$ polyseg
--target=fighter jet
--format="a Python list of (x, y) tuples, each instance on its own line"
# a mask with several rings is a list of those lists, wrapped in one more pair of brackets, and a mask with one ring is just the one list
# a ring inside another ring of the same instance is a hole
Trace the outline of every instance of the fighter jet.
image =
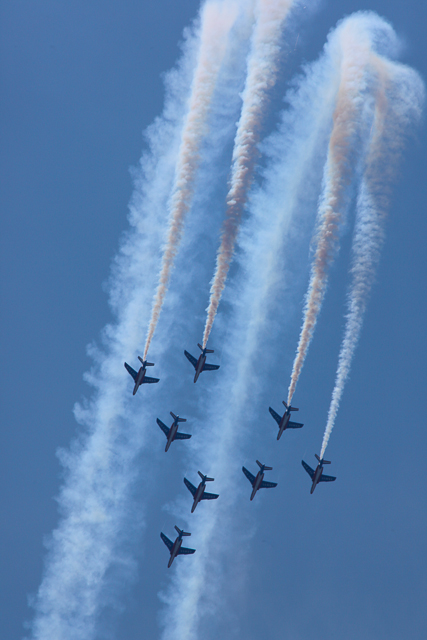
[(335, 481), (336, 477), (325, 475), (323, 475), (323, 464), (331, 464), (331, 462), (321, 459), (316, 453), (315, 456), (319, 463), (315, 471), (307, 464), (302, 460), (302, 465), (313, 481), (310, 493), (311, 494), (313, 493), (316, 487), (319, 482), (328, 482)]
[(167, 438), (167, 442), (165, 448), (165, 452), (167, 452), (169, 448), (171, 443), (176, 439), (187, 439), (191, 438), (191, 435), (178, 432), (178, 422), (186, 422), (186, 419), (178, 417), (171, 411), (170, 414), (174, 420), (170, 428), (169, 428), (157, 417), (157, 423)]
[(205, 491), (206, 486), (206, 482), (210, 481), (214, 481), (214, 479), (210, 478), (198, 471), (198, 473), (202, 480), (197, 488), (190, 482), (184, 477), (184, 482), (186, 486), (193, 496), (194, 498), (193, 504), (191, 509), (191, 513), (193, 513), (198, 503), (202, 500), (211, 500), (216, 499), (220, 496), (217, 494), (209, 493)]
[(194, 383), (196, 383), (199, 376), (202, 371), (211, 370), (215, 370), (219, 369), (219, 365), (215, 365), (206, 363), (206, 353), (214, 353), (214, 350), (203, 348), (198, 342), (198, 346), (202, 352), (198, 359), (198, 360), (185, 350), (184, 353), (187, 358), (195, 369)]
[(277, 436), (277, 440), (279, 440), (284, 430), (288, 428), (292, 428), (294, 429), (303, 427), (303, 424), (290, 421), (290, 415), (291, 411), (297, 411), (300, 409), (287, 405), (284, 400), (282, 402), (286, 409), (285, 413), (281, 416), (274, 411), (270, 406), (269, 411), (272, 416), (276, 421), (279, 426), (279, 431)]
[(271, 470), (274, 468), (261, 464), (257, 459), (256, 461), (260, 469), (256, 477), (251, 474), (245, 467), (241, 467), (243, 472), (250, 482), (253, 488), (252, 493), (250, 498), (251, 502), (259, 488), (273, 488), (277, 486), (277, 483), (269, 482), (263, 480), (265, 470)]
[(175, 525), (175, 528), (179, 535), (173, 543), (166, 535), (164, 535), (161, 531), (160, 536), (163, 541), (168, 548), (170, 552), (170, 559), (168, 565), (168, 569), (172, 565), (173, 561), (177, 555), (187, 554), (191, 554), (195, 553), (195, 549), (186, 548), (181, 546), (183, 536), (191, 536), (191, 533), (188, 533), (181, 530)]
[(150, 366), (154, 366), (154, 363), (150, 363), (138, 356), (138, 358), (142, 364), (142, 365), (137, 373), (129, 364), (125, 362), (124, 366), (135, 382), (135, 385), (133, 391), (133, 395), (135, 395), (140, 385), (144, 383), (158, 383), (160, 379), (146, 376), (146, 367)]

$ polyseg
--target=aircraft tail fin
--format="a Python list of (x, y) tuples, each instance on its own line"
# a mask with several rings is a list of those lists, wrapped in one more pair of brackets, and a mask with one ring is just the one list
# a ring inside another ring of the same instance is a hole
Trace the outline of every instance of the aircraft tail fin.
[(261, 462), (257, 460), (256, 461), (258, 465), (261, 469), (264, 467), (264, 470), (271, 470), (274, 468), (261, 464), (263, 463), (259, 463)]
[(184, 536), (191, 536), (191, 533), (185, 532), (186, 531), (179, 529), (180, 528), (175, 525), (175, 528), (179, 535)]
[(174, 412), (170, 412), (170, 414), (173, 418), (173, 419), (178, 421), (176, 422), (186, 422), (187, 420), (188, 419), (181, 418), (173, 413)]
[(214, 481), (214, 478), (211, 478), (204, 475), (203, 475), (199, 470), (198, 473), (202, 480), (203, 481), (207, 482), (208, 481)]
[(316, 459), (320, 462), (324, 464), (331, 464), (331, 461), (322, 460), (316, 453), (315, 455)]
[[(207, 349), (206, 347), (205, 352), (206, 353), (214, 353), (214, 350), (212, 349)], [(201, 344), (199, 343), (198, 342), (198, 346), (203, 353), (204, 350)]]

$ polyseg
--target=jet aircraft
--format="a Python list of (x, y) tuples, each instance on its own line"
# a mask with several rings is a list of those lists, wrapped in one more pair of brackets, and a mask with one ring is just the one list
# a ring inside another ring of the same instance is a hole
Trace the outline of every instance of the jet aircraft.
[(270, 406), (269, 411), (272, 416), (276, 421), (279, 426), (279, 431), (277, 436), (277, 440), (279, 440), (282, 434), (285, 429), (290, 428), (294, 429), (303, 427), (303, 424), (295, 422), (290, 421), (291, 411), (297, 411), (300, 409), (287, 405), (284, 400), (282, 402), (286, 409), (285, 413), (281, 416), (274, 411)]
[(140, 385), (144, 383), (158, 383), (160, 379), (146, 376), (146, 366), (154, 366), (154, 363), (150, 363), (138, 356), (138, 358), (142, 364), (142, 365), (137, 373), (129, 364), (125, 362), (124, 365), (129, 374), (131, 375), (135, 382), (135, 385), (133, 391), (133, 395), (135, 395)]
[(167, 438), (167, 442), (165, 448), (165, 452), (167, 452), (172, 442), (176, 439), (187, 439), (191, 438), (191, 435), (178, 432), (178, 426), (179, 422), (184, 422), (187, 420), (178, 416), (171, 412), (170, 413), (174, 420), (170, 428), (169, 428), (157, 417), (157, 423)]
[(202, 480), (197, 488), (190, 482), (184, 477), (184, 482), (186, 486), (193, 496), (194, 499), (193, 504), (191, 509), (191, 513), (193, 513), (198, 503), (202, 500), (211, 500), (216, 499), (220, 496), (217, 494), (209, 493), (205, 491), (206, 486), (206, 482), (210, 481), (214, 481), (214, 479), (210, 478), (198, 471), (198, 473)]
[(206, 363), (206, 354), (215, 352), (211, 349), (203, 348), (198, 342), (198, 346), (202, 352), (198, 359), (198, 360), (188, 352), (184, 350), (185, 355), (195, 369), (194, 383), (196, 383), (199, 376), (202, 371), (211, 370), (216, 370), (220, 368), (220, 366)]
[(323, 475), (323, 464), (331, 464), (331, 462), (321, 459), (316, 453), (315, 456), (319, 463), (315, 471), (309, 465), (302, 461), (302, 465), (313, 481), (310, 493), (311, 494), (313, 493), (316, 487), (319, 482), (328, 482), (335, 481), (336, 477), (325, 475)]
[(175, 525), (175, 528), (179, 535), (173, 543), (166, 535), (161, 532), (160, 536), (162, 540), (168, 548), (170, 552), (170, 559), (168, 565), (168, 569), (171, 566), (176, 556), (186, 554), (195, 554), (195, 549), (186, 548), (181, 546), (183, 536), (191, 536), (191, 533), (188, 533), (181, 530)]
[(274, 468), (261, 464), (257, 459), (256, 461), (260, 469), (256, 477), (251, 474), (245, 467), (241, 467), (243, 472), (250, 482), (253, 488), (252, 493), (250, 498), (251, 502), (259, 488), (273, 488), (277, 486), (277, 483), (269, 482), (263, 480), (264, 476), (264, 471), (268, 470), (272, 470)]

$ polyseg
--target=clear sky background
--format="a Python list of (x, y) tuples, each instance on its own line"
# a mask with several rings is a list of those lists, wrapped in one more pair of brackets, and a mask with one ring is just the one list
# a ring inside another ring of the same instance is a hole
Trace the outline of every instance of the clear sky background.
[[(58, 524), (56, 497), (61, 483), (61, 466), (54, 452), (69, 445), (77, 430), (72, 410), (74, 403), (91, 392), (82, 377), (91, 364), (85, 350), (111, 318), (104, 286), (122, 232), (127, 229), (127, 207), (133, 188), (129, 167), (137, 165), (143, 146), (141, 132), (161, 113), (164, 95), (162, 74), (175, 65), (183, 30), (197, 14), (198, 1), (117, 2), (14, 1), (1, 3), (1, 245), (3, 368), (2, 384), (0, 576), (0, 638), (13, 639), (24, 636), (24, 623), (33, 617), (27, 598), (36, 593), (42, 577), (45, 550), (42, 541)], [(420, 640), (427, 635), (426, 594), (426, 372), (426, 128), (422, 124), (404, 152), (387, 225), (387, 237), (361, 339), (327, 455), (337, 481), (309, 495), (310, 481), (299, 464), (302, 456), (310, 465), (319, 449), (332, 388), (341, 333), (350, 241), (348, 233), (331, 278), (331, 285), (295, 399), (304, 430), (283, 436), (284, 463), (278, 463), (275, 425), (271, 420), (271, 441), (263, 447), (254, 422), (248, 435), (259, 447), (235, 464), (255, 470), (255, 456), (275, 467), (271, 477), (280, 487), (255, 498), (258, 505), (245, 503), (242, 519), (258, 523), (246, 557), (245, 586), (233, 599), (233, 613), (224, 595), (224, 620), (231, 621), (220, 637), (319, 639)], [(119, 612), (104, 611), (98, 636), (129, 640), (158, 637), (162, 606), (157, 592), (168, 587), (167, 552), (159, 537), (160, 529), (172, 538), (175, 518), (162, 507), (180, 494), (187, 499), (178, 443), (151, 483), (137, 490), (147, 497), (144, 551), (133, 549), (139, 564), (137, 578), (118, 590)], [(427, 77), (426, 6), (418, 1), (322, 0), (316, 15), (302, 25), (295, 54), (280, 80), (269, 123), (272, 130), (282, 94), (301, 63), (318, 57), (329, 30), (345, 15), (360, 9), (373, 9), (390, 21), (406, 45), (401, 59)], [(293, 318), (278, 341), (274, 358), (255, 363), (271, 380), (271, 387), (261, 400), (279, 410), (287, 385), (299, 329), (305, 280), (297, 293)], [(187, 333), (181, 320), (171, 361), (179, 363), (192, 406), (197, 393), (207, 393), (209, 379), (193, 388), (191, 371), (181, 352), (185, 347), (194, 353), (202, 328), (202, 314), (197, 334)], [(193, 287), (198, 314), (204, 309), (210, 272), (205, 265)], [(163, 435), (153, 425), (154, 459), (163, 465)], [(171, 409), (168, 396), (158, 415), (164, 420)], [(242, 474), (241, 483), (249, 494), (249, 485)], [(197, 469), (187, 469), (194, 483)], [(229, 573), (230, 590), (236, 577)]]

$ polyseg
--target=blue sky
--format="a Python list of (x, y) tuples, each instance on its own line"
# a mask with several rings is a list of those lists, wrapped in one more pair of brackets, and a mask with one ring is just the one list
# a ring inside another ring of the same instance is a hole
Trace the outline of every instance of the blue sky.
[[(1, 7), (2, 131), (2, 327), (4, 354), (1, 486), (3, 511), (1, 576), (2, 628), (5, 639), (24, 636), (24, 623), (34, 617), (27, 600), (40, 587), (45, 555), (43, 541), (58, 525), (57, 497), (64, 475), (55, 451), (69, 446), (78, 431), (72, 406), (92, 393), (82, 375), (92, 366), (85, 349), (112, 319), (105, 285), (121, 233), (129, 227), (126, 218), (133, 187), (129, 167), (136, 167), (145, 144), (140, 133), (162, 112), (164, 97), (162, 74), (175, 65), (183, 30), (197, 14), (198, 2), (98, 3), (15, 2)], [(310, 464), (319, 448), (331, 394), (342, 328), (351, 232), (345, 234), (314, 340), (295, 397), (304, 430), (275, 439), (275, 425), (266, 411), (269, 403), (277, 409), (285, 395), (298, 335), (308, 267), (306, 237), (294, 259), (295, 285), (282, 301), (285, 321), (273, 325), (274, 340), (264, 339), (255, 367), (263, 382), (242, 415), (243, 451), (235, 466), (242, 498), (236, 523), (217, 530), (215, 545), (239, 554), (224, 570), (225, 588), (216, 604), (222, 615), (205, 615), (200, 625), (204, 636), (291, 638), (423, 638), (425, 634), (426, 495), (424, 482), (426, 355), (425, 330), (425, 127), (421, 125), (406, 146), (387, 224), (387, 237), (360, 343), (328, 451), (336, 481), (309, 494), (309, 481), (300, 465), (302, 456)], [(93, 637), (160, 638), (166, 608), (157, 594), (170, 588), (166, 549), (159, 540), (160, 529), (171, 537), (179, 508), (191, 505), (181, 477), (196, 481), (196, 471), (180, 443), (175, 443), (165, 458), (163, 437), (154, 418), (166, 419), (170, 410), (184, 414), (194, 435), (214, 440), (216, 424), (203, 425), (204, 409), (227, 411), (215, 394), (218, 375), (233, 376), (232, 362), (220, 342), (229, 343), (235, 329), (227, 325), (233, 296), (240, 293), (237, 269), (231, 273), (230, 299), (226, 297), (211, 341), (222, 369), (194, 384), (182, 349), (193, 351), (201, 335), (209, 281), (216, 247), (228, 166), (215, 147), (221, 169), (211, 187), (198, 197), (158, 335), (169, 334), (172, 346), (168, 352), (158, 341), (150, 353), (162, 382), (146, 405), (153, 408), (153, 430), (144, 435), (146, 447), (136, 461), (130, 505), (141, 505), (141, 520), (127, 513), (126, 557), (134, 560), (126, 571), (106, 576), (103, 608)], [(315, 16), (301, 24), (297, 46), (275, 92), (265, 133), (274, 130), (287, 86), (302, 64), (317, 59), (328, 32), (342, 16), (360, 9), (373, 9), (390, 21), (405, 44), (401, 59), (426, 77), (425, 12), (417, 2), (328, 2), (321, 3)], [(275, 467), (270, 477), (280, 485), (249, 503), (249, 485), (239, 470), (243, 463), (254, 472), (256, 457)], [(202, 214), (212, 194), (214, 213), (201, 234)], [(136, 399), (139, 412), (151, 390), (144, 389)], [(203, 517), (212, 504), (202, 504), (193, 516)], [(244, 345), (236, 345), (236, 355), (244, 357)], [(216, 477), (215, 469), (200, 469)], [(183, 408), (173, 409), (180, 398)]]

